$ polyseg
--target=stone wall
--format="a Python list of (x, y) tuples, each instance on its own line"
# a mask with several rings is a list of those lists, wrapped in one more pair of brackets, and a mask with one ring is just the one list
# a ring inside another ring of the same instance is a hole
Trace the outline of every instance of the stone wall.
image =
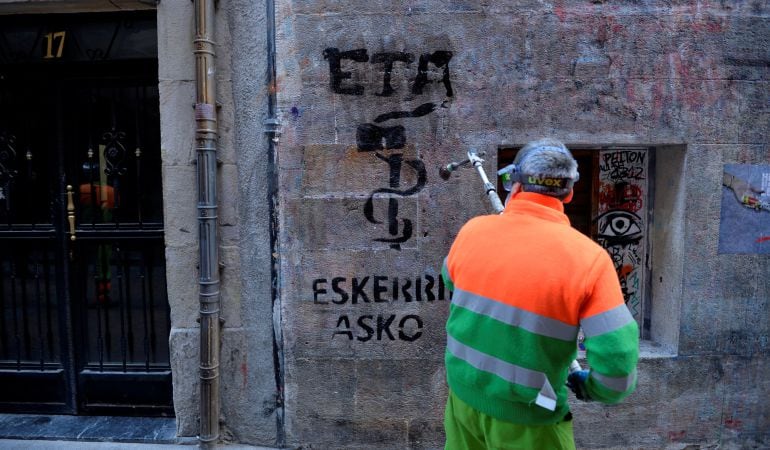
[(428, 2), (324, 2), (278, 1), (279, 98), (284, 128), (279, 150), (280, 196), (281, 309), (284, 340), (287, 443), (338, 448), (440, 448), (445, 387), (442, 364), (447, 295), (438, 291), (440, 265), (455, 233), (468, 218), (489, 211), (478, 177), (468, 169), (442, 182), (437, 167), (462, 158), (469, 147), (488, 152), (487, 172), (496, 169), (496, 149), (550, 134), (575, 147), (640, 146), (655, 148), (659, 168), (650, 181), (654, 198), (650, 271), (652, 341), (645, 342), (639, 389), (621, 406), (578, 405), (575, 409), (578, 444), (587, 447), (655, 448), (682, 443), (767, 444), (770, 421), (761, 393), (769, 389), (762, 375), (768, 367), (768, 256), (717, 254), (722, 167), (726, 163), (768, 164), (770, 156), (767, 139), (769, 9), (760, 1), (602, 2), (576, 1)]

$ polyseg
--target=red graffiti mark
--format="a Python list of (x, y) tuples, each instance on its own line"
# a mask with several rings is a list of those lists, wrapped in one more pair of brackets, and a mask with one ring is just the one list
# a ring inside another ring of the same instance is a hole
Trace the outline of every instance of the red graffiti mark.
[(618, 271), (618, 274), (620, 278), (625, 278), (635, 270), (633, 266), (628, 264), (621, 266)]
[(672, 53), (669, 56), (669, 63), (672, 69), (675, 70), (682, 84), (681, 98), (686, 106), (693, 110), (701, 108), (708, 99), (705, 97), (701, 80), (692, 74), (693, 62), (692, 58), (688, 58), (688, 54)]
[(562, 23), (566, 20), (566, 9), (562, 1), (554, 7), (554, 13)]
[(756, 243), (761, 243), (765, 242), (770, 241), (770, 236), (761, 236), (763, 237), (759, 237), (756, 241)]
[(246, 362), (242, 362), (240, 369), (243, 379), (243, 385), (244, 389), (247, 385), (248, 377), (248, 367)]
[(683, 439), (686, 435), (686, 431), (685, 430), (682, 430), (678, 431), (672, 431), (668, 432), (668, 437), (670, 441), (678, 441)]
[(607, 208), (607, 210), (623, 210), (633, 212), (639, 211), (643, 205), (641, 187), (624, 182), (613, 184), (604, 184), (600, 185), (599, 200), (602, 209)]
[(724, 423), (725, 426), (730, 429), (736, 430), (742, 428), (742, 421), (737, 419), (726, 419)]
[(615, 17), (611, 16), (599, 17), (589, 18), (588, 26), (587, 29), (595, 30), (596, 34), (596, 41), (601, 44), (606, 43), (613, 35), (621, 33), (624, 29), (624, 26), (616, 23)]
[(709, 18), (711, 19), (692, 23), (692, 31), (705, 31), (711, 33), (717, 33), (725, 31), (724, 21), (723, 19), (719, 19)]

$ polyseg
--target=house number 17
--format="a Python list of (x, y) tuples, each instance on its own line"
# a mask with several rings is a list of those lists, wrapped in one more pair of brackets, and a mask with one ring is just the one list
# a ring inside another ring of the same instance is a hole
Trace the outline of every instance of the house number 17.
[[(60, 32), (47, 33), (45, 37), (47, 44), (47, 50), (44, 59), (61, 58), (63, 52), (64, 44), (66, 33), (65, 31), (58, 31)], [(56, 46), (56, 52), (54, 56), (54, 45), (56, 40), (58, 43)]]

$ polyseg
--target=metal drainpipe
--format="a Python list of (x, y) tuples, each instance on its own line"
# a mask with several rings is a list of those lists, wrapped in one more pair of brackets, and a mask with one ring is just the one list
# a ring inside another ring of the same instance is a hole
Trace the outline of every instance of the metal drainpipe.
[(276, 39), (275, 28), (275, 0), (266, 0), (267, 65), (267, 86), (268, 114), (263, 122), (264, 130), (268, 138), (268, 167), (269, 173), (267, 182), (268, 188), (269, 227), (271, 259), (271, 300), (273, 315), (273, 356), (275, 370), (277, 445), (282, 448), (285, 443), (284, 416), (283, 375), (283, 355), (280, 302), (280, 267), (278, 243), (278, 188), (276, 158), (276, 149), (279, 142), (281, 123), (277, 115)]
[(219, 424), (220, 406), (219, 372), (220, 350), (220, 289), (218, 243), (217, 168), (217, 132), (214, 47), (213, 36), (215, 0), (194, 0), (195, 28), (194, 51), (196, 62), (196, 100), (195, 107), (198, 195), (199, 255), (200, 359), (200, 415), (199, 440), (202, 447), (215, 446), (220, 434)]

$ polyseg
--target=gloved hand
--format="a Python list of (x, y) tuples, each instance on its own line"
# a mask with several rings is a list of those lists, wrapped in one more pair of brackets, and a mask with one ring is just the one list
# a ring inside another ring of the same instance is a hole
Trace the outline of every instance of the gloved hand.
[(573, 391), (579, 400), (587, 401), (591, 401), (586, 388), (586, 384), (589, 374), (589, 370), (579, 370), (569, 373), (567, 380), (567, 387)]

